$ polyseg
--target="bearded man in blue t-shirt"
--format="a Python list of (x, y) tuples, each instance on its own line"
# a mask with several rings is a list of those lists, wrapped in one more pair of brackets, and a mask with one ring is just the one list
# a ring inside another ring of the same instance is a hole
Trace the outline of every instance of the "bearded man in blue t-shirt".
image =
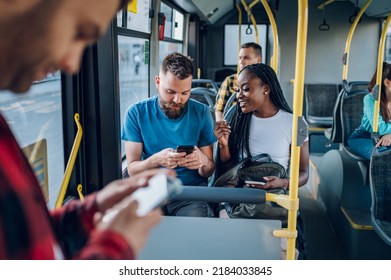
[[(206, 186), (208, 178), (213, 172), (215, 168), (213, 157), (213, 144), (216, 140), (213, 130), (213, 124), (212, 117), (207, 106), (190, 98), (190, 94), (194, 69), (191, 59), (179, 53), (172, 53), (164, 58), (159, 75), (155, 77), (158, 95), (134, 104), (127, 110), (122, 131), (122, 138), (125, 142), (128, 174), (132, 175), (144, 170), (159, 167), (174, 169), (184, 185), (201, 186)], [(168, 215), (183, 216), (198, 216), (202, 217), (211, 216), (211, 209), (207, 203), (195, 201), (171, 201), (167, 206)], [(194, 145), (194, 150), (189, 155), (185, 152), (177, 152), (176, 148), (183, 145)]]

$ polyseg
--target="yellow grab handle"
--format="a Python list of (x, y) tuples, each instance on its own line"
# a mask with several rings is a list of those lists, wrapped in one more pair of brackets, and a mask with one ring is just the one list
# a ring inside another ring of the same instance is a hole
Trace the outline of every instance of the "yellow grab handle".
[(79, 114), (75, 112), (74, 119), (75, 121), (78, 129), (72, 149), (70, 155), (65, 171), (65, 172), (62, 183), (60, 189), (58, 197), (56, 201), (55, 206), (56, 209), (61, 207), (65, 196), (66, 192), (70, 179), (71, 174), (75, 163), (76, 158), (80, 145), (82, 137), (82, 129), (81, 125), (79, 121)]
[(80, 200), (84, 200), (84, 196), (82, 192), (82, 186), (80, 183), (77, 187), (77, 191), (79, 195)]

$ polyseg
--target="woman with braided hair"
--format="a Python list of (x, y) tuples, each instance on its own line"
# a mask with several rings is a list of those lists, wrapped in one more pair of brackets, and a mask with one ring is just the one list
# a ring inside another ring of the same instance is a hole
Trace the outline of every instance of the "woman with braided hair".
[[(219, 158), (220, 162), (226, 170), (238, 162), (247, 157), (265, 153), (269, 154), (274, 162), (278, 162), (287, 170), (289, 166), (290, 152), (292, 140), (292, 111), (285, 98), (274, 70), (266, 64), (251, 64), (241, 70), (238, 76), (236, 96), (238, 101), (237, 107), (230, 126), (226, 121), (216, 122), (214, 131), (219, 143)], [(305, 185), (309, 176), (309, 150), (308, 141), (305, 141), (300, 149), (299, 186)], [(263, 177), (265, 184), (249, 185), (253, 187), (265, 189), (280, 188), (289, 188), (289, 179), (272, 176)], [(299, 259), (306, 259), (306, 245), (303, 221), (299, 215), (297, 220), (298, 234), (296, 245)], [(285, 259), (286, 240), (282, 239), (281, 245), (282, 249), (281, 258)], [(219, 213), (221, 218), (228, 218), (227, 210), (223, 209)], [(251, 218), (251, 212), (246, 212), (244, 217)]]
[[(254, 64), (244, 67), (238, 76), (237, 87), (237, 94), (238, 105), (230, 126), (225, 121), (217, 122), (214, 131), (219, 143), (219, 156), (221, 162), (227, 169), (234, 164), (249, 156), (255, 156), (262, 153), (268, 153), (274, 161), (279, 163), (287, 169), (289, 168), (290, 151), (292, 132), (292, 112), (284, 96), (277, 77), (273, 69), (269, 66), (265, 64)], [(308, 141), (305, 141), (301, 149), (299, 175), (299, 186), (303, 185), (307, 182), (309, 174), (309, 152)], [(270, 176), (264, 178), (266, 184), (254, 186), (264, 189), (289, 187), (289, 179)]]

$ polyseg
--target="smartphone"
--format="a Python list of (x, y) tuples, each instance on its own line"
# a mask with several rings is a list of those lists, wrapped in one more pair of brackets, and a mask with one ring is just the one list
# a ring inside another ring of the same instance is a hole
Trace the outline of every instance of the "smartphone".
[[(133, 193), (127, 198), (125, 198), (122, 207), (126, 207), (130, 203), (135, 200), (138, 201), (138, 207), (135, 213), (139, 216), (144, 216), (154, 209), (164, 204), (175, 195), (182, 191), (182, 183), (179, 179), (170, 177), (165, 174), (157, 174), (148, 181), (148, 186), (140, 188)], [(103, 217), (103, 221), (107, 222), (115, 216), (119, 211), (119, 209), (116, 209), (109, 212)]]
[(194, 150), (194, 145), (184, 145), (182, 146), (177, 146), (176, 151), (176, 152), (180, 153), (181, 152), (186, 152), (186, 154), (191, 154)]
[(265, 185), (266, 183), (261, 181), (257, 181), (245, 180), (245, 184), (252, 185)]

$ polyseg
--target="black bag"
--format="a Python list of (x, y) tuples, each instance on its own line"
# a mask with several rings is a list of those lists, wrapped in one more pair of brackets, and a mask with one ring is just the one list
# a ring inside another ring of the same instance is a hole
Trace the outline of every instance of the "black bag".
[[(222, 175), (215, 181), (214, 186), (231, 187), (247, 187), (245, 181), (264, 181), (263, 177), (268, 176), (275, 176), (281, 178), (286, 178), (286, 171), (284, 167), (278, 163), (272, 160), (269, 154), (264, 153), (253, 157), (244, 159)], [(224, 204), (228, 214), (231, 218), (245, 218), (268, 219), (276, 219), (281, 220), (284, 226), (286, 227), (288, 211), (284, 208), (272, 202), (267, 202), (264, 204), (250, 204), (246, 203)], [(287, 194), (287, 188), (274, 188), (265, 191), (272, 193), (279, 194)]]
[(245, 159), (234, 165), (234, 166), (224, 173), (215, 181), (214, 186), (233, 187), (242, 187), (245, 185), (245, 181), (264, 181), (263, 177), (268, 176), (275, 176), (281, 178), (286, 178), (286, 171), (284, 167), (278, 163), (273, 161), (270, 155), (265, 153), (263, 153), (254, 157), (250, 157)]

